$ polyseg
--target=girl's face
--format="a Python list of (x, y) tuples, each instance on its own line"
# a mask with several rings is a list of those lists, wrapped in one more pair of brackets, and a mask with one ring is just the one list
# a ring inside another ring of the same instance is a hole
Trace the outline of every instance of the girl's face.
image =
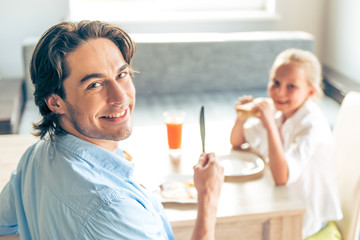
[(309, 97), (315, 95), (315, 88), (310, 86), (307, 79), (305, 69), (301, 65), (293, 63), (286, 63), (278, 66), (269, 82), (268, 87), (269, 96), (271, 97), (274, 103), (277, 110), (281, 111), (284, 115), (286, 119), (292, 116), (303, 104)]

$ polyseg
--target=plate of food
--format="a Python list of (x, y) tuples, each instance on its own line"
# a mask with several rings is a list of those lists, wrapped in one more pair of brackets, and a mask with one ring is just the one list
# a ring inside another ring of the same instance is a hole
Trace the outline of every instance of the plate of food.
[(250, 176), (258, 174), (263, 172), (265, 165), (263, 160), (257, 155), (253, 153), (244, 151), (231, 151), (231, 152), (218, 156), (219, 162), (224, 168), (224, 173), (225, 177), (237, 177)]
[(159, 186), (159, 187), (156, 191), (162, 203), (197, 203), (197, 193), (196, 189), (194, 185), (193, 176), (191, 175), (182, 175), (170, 175), (165, 177), (163, 182)]

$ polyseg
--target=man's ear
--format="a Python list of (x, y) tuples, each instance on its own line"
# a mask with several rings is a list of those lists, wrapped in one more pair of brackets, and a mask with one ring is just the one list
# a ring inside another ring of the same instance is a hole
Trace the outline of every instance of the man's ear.
[(48, 97), (45, 101), (49, 109), (53, 112), (57, 114), (62, 114), (64, 113), (64, 109), (65, 105), (64, 102), (61, 97), (60, 97), (56, 94), (52, 94), (52, 95)]

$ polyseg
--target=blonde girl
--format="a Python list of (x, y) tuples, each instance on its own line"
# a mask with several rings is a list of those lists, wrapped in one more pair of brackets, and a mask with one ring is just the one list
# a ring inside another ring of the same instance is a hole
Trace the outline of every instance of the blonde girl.
[[(264, 157), (270, 168), (275, 184), (280, 185), (286, 185), (298, 192), (306, 205), (306, 213), (304, 217), (303, 232), (303, 237), (309, 236), (320, 230), (328, 221), (340, 219), (342, 215), (337, 193), (334, 175), (333, 148), (333, 137), (328, 121), (313, 100), (324, 95), (321, 86), (322, 81), (321, 66), (318, 59), (311, 52), (297, 49), (288, 49), (278, 55), (271, 68), (268, 86), (268, 92), (270, 99), (263, 98), (254, 100), (251, 96), (241, 96), (236, 104), (238, 116), (232, 129), (230, 140), (234, 147), (247, 143)], [(249, 114), (241, 114), (241, 106), (252, 104), (250, 111), (256, 116), (257, 121), (247, 121)]]

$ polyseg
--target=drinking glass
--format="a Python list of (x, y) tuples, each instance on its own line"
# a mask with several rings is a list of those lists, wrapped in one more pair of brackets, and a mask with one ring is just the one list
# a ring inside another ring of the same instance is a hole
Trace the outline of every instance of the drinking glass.
[(169, 152), (172, 155), (177, 155), (181, 154), (182, 131), (182, 127), (185, 120), (186, 115), (184, 111), (167, 111), (163, 113), (164, 118), (167, 129), (167, 136), (168, 140)]

